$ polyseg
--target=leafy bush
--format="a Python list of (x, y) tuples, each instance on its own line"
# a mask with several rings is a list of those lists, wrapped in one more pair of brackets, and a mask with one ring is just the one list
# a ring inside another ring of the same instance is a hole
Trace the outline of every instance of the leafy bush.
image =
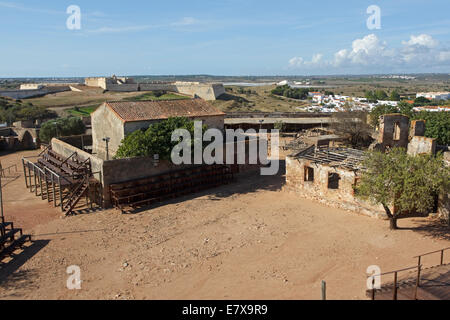
[(54, 118), (56, 117), (56, 113), (52, 111), (48, 110), (44, 107), (38, 107), (34, 106), (30, 103), (26, 103), (26, 104), (19, 100), (15, 100), (0, 97), (0, 122), (8, 122), (9, 125), (16, 121), (23, 120), (41, 120)]
[(437, 140), (437, 144), (444, 145), (450, 145), (450, 112), (430, 112), (423, 111), (414, 114), (412, 118), (414, 120), (426, 120), (426, 127), (425, 136), (430, 138), (434, 138)]
[(270, 92), (275, 95), (287, 97), (288, 98), (299, 99), (303, 100), (307, 98), (310, 90), (311, 89), (305, 88), (292, 88), (288, 85), (284, 85), (282, 86), (278, 86)]
[(166, 94), (167, 92), (163, 90), (155, 90), (157, 91), (153, 91), (153, 95), (156, 97), (160, 97)]
[(377, 127), (379, 124), (379, 117), (386, 114), (399, 113), (399, 109), (397, 107), (389, 105), (379, 105), (375, 107), (374, 107), (370, 113), (370, 123), (373, 127)]
[(83, 134), (85, 133), (86, 128), (83, 122), (80, 118), (76, 117), (70, 117), (66, 118), (60, 118), (55, 120), (51, 120), (46, 122), (42, 124), (39, 134), (41, 140), (45, 142), (49, 142), (54, 137), (67, 136)]
[[(128, 135), (123, 139), (115, 156), (116, 159), (146, 156), (151, 156), (158, 153), (160, 159), (170, 160), (172, 148), (179, 143), (171, 141), (172, 132), (177, 129), (185, 129), (189, 131), (193, 139), (194, 135), (194, 121), (188, 119), (183, 117), (174, 117), (151, 125), (146, 131), (138, 130)], [(207, 127), (203, 125), (203, 130), (207, 130)], [(192, 138), (192, 147), (194, 142)]]

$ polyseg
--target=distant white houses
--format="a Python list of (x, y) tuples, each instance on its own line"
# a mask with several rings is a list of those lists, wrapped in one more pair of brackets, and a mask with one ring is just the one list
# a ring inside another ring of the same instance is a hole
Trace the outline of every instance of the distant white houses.
[(450, 98), (450, 92), (430, 92), (424, 93), (426, 92), (416, 93), (416, 98), (423, 97), (428, 99), (437, 100), (449, 100)]
[(413, 110), (418, 112), (422, 111), (435, 112), (439, 112), (443, 111), (450, 112), (450, 107), (446, 106), (423, 106), (421, 107), (414, 107)]
[(398, 101), (388, 101), (378, 100), (378, 104), (381, 105), (385, 105), (396, 106), (398, 105)]
[(294, 84), (295, 83), (289, 80), (284, 80), (282, 81), (277, 83), (276, 85), (278, 86), (282, 86), (286, 85), (293, 86)]

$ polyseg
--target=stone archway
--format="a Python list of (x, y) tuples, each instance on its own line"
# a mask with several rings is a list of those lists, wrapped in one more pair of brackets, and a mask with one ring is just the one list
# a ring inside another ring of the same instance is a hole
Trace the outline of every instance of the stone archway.
[(30, 150), (30, 149), (34, 149), (35, 147), (34, 139), (33, 138), (29, 131), (25, 131), (20, 142), (21, 149)]

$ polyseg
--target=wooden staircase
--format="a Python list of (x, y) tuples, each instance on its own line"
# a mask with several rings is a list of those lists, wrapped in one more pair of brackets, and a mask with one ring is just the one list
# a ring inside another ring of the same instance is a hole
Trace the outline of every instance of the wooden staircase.
[[(417, 289), (417, 300), (450, 300), (450, 264), (446, 264), (423, 269), (420, 278), (420, 285)], [(415, 300), (415, 289), (417, 281), (417, 273), (413, 271), (404, 275), (403, 279), (397, 281), (397, 300)], [(386, 283), (380, 289), (376, 290), (376, 300), (393, 300), (394, 283)], [(367, 290), (366, 293), (367, 297), (372, 297), (372, 290)]]
[[(445, 251), (450, 250), (450, 247), (422, 254), (413, 258), (418, 258), (417, 266), (402, 269), (371, 276), (372, 284), (374, 284), (376, 276), (380, 276), (394, 275), (394, 281), (392, 282), (383, 284), (380, 289), (372, 289), (366, 290), (366, 295), (373, 300), (450, 300), (450, 263), (445, 263), (444, 258)], [(423, 268), (422, 261), (422, 257), (438, 254), (440, 254), (439, 264), (427, 268)], [(402, 273), (402, 277), (400, 279), (400, 273)]]
[(22, 247), (27, 241), (31, 241), (31, 235), (24, 235), (21, 228), (14, 228), (13, 222), (6, 222), (2, 216), (0, 219), (0, 261), (4, 259), (5, 257), (13, 254), (15, 250)]
[(65, 215), (67, 215), (71, 214), (73, 210), (84, 195), (85, 197), (89, 189), (89, 176), (85, 176), (83, 180), (78, 184), (76, 184), (74, 188), (66, 194), (66, 195), (63, 199), (62, 209)]
[(94, 183), (90, 158), (84, 159), (80, 158), (76, 152), (68, 156), (63, 156), (55, 152), (49, 147), (40, 154), (36, 162), (23, 158), (24, 177), (26, 186), (29, 190), (42, 198), (42, 200), (47, 199), (48, 203), (52, 202), (54, 207), (59, 206), (65, 215), (70, 215), (81, 199), (85, 196), (87, 197), (86, 206), (92, 206), (93, 202), (90, 198), (90, 187), (93, 187), (91, 191), (97, 191), (96, 183)]

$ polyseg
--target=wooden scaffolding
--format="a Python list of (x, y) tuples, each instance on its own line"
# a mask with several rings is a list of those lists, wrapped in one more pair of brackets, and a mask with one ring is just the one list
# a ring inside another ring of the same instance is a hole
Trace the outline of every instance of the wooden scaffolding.
[(31, 158), (22, 158), (25, 183), (30, 192), (34, 192), (36, 196), (40, 196), (42, 200), (46, 200), (53, 203), (54, 207), (60, 206), (62, 212), (66, 215), (72, 214), (74, 209), (83, 197), (85, 200), (85, 205), (92, 209), (94, 202), (98, 202), (97, 197), (102, 194), (98, 191), (100, 183), (94, 178), (92, 173), (90, 159), (82, 160), (75, 152), (68, 157), (64, 157), (49, 149), (45, 149), (38, 157), (37, 161), (33, 162), (29, 160)]

